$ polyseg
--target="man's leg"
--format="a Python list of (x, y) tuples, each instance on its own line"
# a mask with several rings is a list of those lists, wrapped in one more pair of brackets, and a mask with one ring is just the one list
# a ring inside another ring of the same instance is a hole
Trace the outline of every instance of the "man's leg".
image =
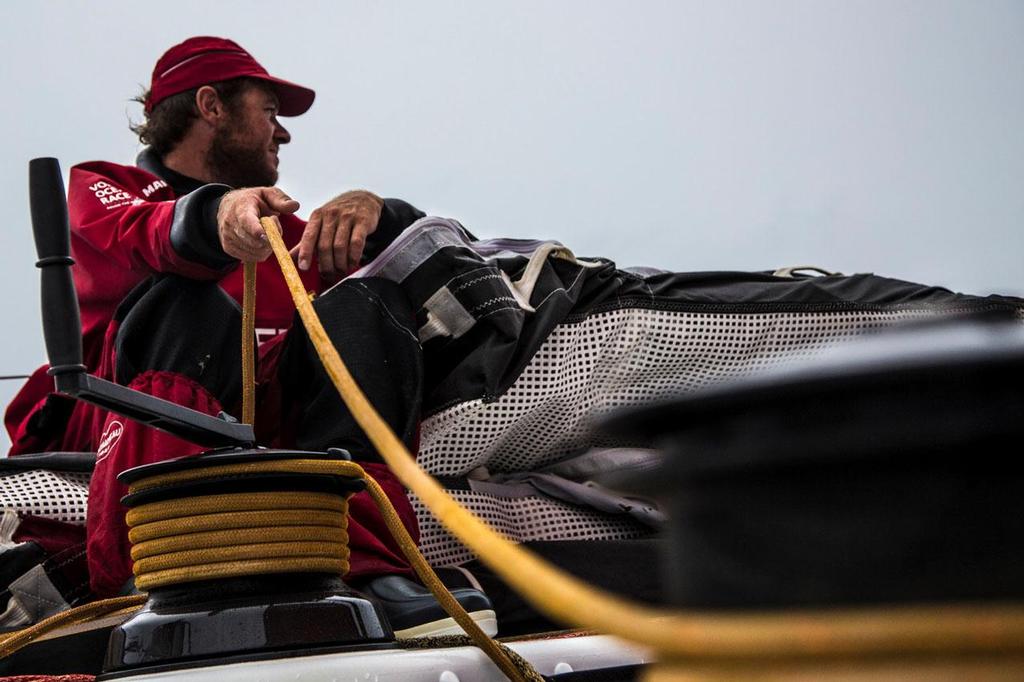
[[(331, 340), (367, 398), (412, 452), (416, 450), (423, 381), (422, 354), (416, 334), (414, 312), (400, 288), (390, 281), (374, 279), (342, 281), (313, 302)], [(339, 397), (301, 324), (297, 320), (288, 334), (277, 370), (284, 404), (296, 407), (294, 447), (321, 452), (330, 447), (344, 448), (381, 484), (413, 538), (418, 540), (418, 525), (402, 485), (395, 479)], [(350, 580), (358, 581), (361, 577), (389, 573), (412, 574), (409, 567), (367, 493), (353, 495), (349, 504)]]
[[(210, 414), (217, 414), (224, 405), (234, 405), (240, 388), (240, 314), (237, 304), (213, 282), (198, 282), (171, 275), (149, 279), (134, 289), (119, 307), (105, 340), (100, 375), (134, 389)], [(90, 485), (90, 499), (87, 516), (87, 552), (92, 590), (100, 597), (118, 593), (131, 575), (130, 547), (120, 500), (127, 489), (116, 481), (117, 474), (128, 468), (171, 458), (196, 454), (205, 448), (108, 412), (93, 432), (98, 461)]]

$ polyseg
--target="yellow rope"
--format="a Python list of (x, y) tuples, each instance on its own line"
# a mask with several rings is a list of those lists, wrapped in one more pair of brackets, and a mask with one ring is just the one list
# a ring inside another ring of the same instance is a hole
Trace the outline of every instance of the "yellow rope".
[(56, 629), (99, 618), (106, 616), (129, 607), (139, 607), (146, 601), (146, 595), (134, 595), (126, 597), (121, 597), (94, 602), (66, 611), (51, 616), (29, 627), (10, 634), (0, 641), (0, 659), (10, 655), (46, 633)]
[(338, 496), (324, 493), (281, 491), (210, 495), (187, 498), (187, 508), (178, 500), (169, 500), (142, 505), (129, 510), (126, 516), (126, 521), (130, 528), (155, 521), (161, 521), (191, 516), (228, 512), (246, 512), (252, 510), (304, 509), (335, 511), (343, 515), (347, 510), (347, 502)]
[[(131, 485), (130, 490), (134, 492), (149, 490), (170, 484), (207, 479), (213, 477), (259, 473), (291, 473), (337, 475), (347, 476), (355, 478), (366, 478), (367, 474), (356, 462), (333, 459), (284, 459), (282, 460), (265, 460), (190, 469), (171, 473), (153, 476), (137, 481)], [(318, 498), (323, 504), (337, 505), (338, 496), (329, 494), (323, 494)], [(266, 499), (271, 502), (276, 499), (273, 493)]]
[(131, 555), (134, 562), (147, 557), (181, 551), (228, 546), (234, 544), (244, 545), (294, 541), (311, 542), (329, 542), (343, 544), (348, 544), (348, 534), (342, 527), (322, 526), (293, 526), (277, 527), (259, 525), (255, 527), (193, 533), (150, 540), (132, 546)]
[(335, 511), (299, 509), (240, 512), (214, 513), (188, 519), (187, 523), (177, 519), (150, 523), (145, 526), (132, 529), (129, 533), (129, 540), (134, 544), (157, 538), (176, 536), (195, 532), (241, 529), (259, 526), (335, 526), (344, 527), (340, 513)]
[(243, 268), (243, 308), (241, 338), (242, 378), (242, 422), (250, 425), (254, 425), (255, 407), (255, 359), (254, 355), (255, 327), (256, 262), (245, 262)]
[(889, 652), (941, 653), (1019, 650), (1024, 648), (1024, 606), (1015, 604), (986, 606), (967, 605), (724, 615), (720, 613), (686, 612), (638, 606), (592, 587), (545, 562), (501, 536), (451, 498), (435, 480), (419, 468), (402, 443), (368, 402), (329, 340), (312, 307), (282, 239), (276, 217), (261, 220), (303, 322), (327, 372), (352, 415), (399, 480), (418, 496), (438, 520), (529, 602), (555, 620), (612, 634), (653, 647), (663, 655), (729, 658), (771, 658), (885, 654)]

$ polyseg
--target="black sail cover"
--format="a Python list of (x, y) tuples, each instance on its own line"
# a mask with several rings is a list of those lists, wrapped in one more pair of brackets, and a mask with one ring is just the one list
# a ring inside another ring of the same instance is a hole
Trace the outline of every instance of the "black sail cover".
[(930, 314), (1000, 313), (1021, 317), (1024, 301), (1002, 296), (979, 297), (955, 293), (947, 289), (867, 274), (847, 276), (776, 276), (769, 272), (668, 272), (651, 269), (622, 270), (607, 258), (579, 259), (558, 242), (510, 239), (475, 240), (456, 220), (438, 218), (424, 218), (413, 225), (373, 263), (357, 273), (357, 277), (378, 276), (401, 283), (419, 314), (420, 336), (427, 359), (428, 377), (425, 410), (428, 415), (467, 400), (494, 401), (516, 381), (556, 326), (579, 324), (589, 317), (629, 309), (693, 315), (746, 316), (792, 314), (805, 316), (807, 337), (829, 336), (828, 322), (838, 314), (861, 313), (867, 329), (886, 324), (875, 320), (903, 320)]
[[(1005, 317), (1024, 322), (1024, 300), (999, 296), (980, 297), (870, 274), (811, 276), (792, 271), (675, 273), (649, 269), (619, 269), (610, 259), (577, 257), (559, 242), (504, 239), (477, 240), (455, 220), (426, 217), (410, 227), (374, 261), (352, 276), (386, 278), (401, 284), (415, 308), (427, 375), (419, 463), (446, 481), (457, 497), (515, 540), (622, 539), (648, 533), (652, 515), (643, 504), (616, 496), (595, 504), (591, 493), (576, 495), (572, 483), (589, 483), (596, 473), (652, 466), (644, 453), (653, 443), (613, 440), (595, 434), (594, 422), (620, 407), (652, 403), (801, 362), (857, 336), (904, 323), (954, 315)], [(421, 514), (424, 552), (434, 563), (457, 563), (471, 556), (431, 520)]]

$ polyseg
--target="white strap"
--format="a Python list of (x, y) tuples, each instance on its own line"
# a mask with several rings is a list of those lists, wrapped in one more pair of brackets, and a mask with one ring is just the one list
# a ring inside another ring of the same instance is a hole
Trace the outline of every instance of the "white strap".
[(556, 242), (545, 242), (536, 248), (531, 255), (522, 275), (516, 281), (511, 281), (507, 275), (504, 277), (521, 308), (528, 312), (535, 312), (529, 301), (544, 264), (549, 257), (557, 258), (568, 261), (585, 268), (601, 267), (603, 264), (599, 262), (593, 262), (577, 259), (568, 248)]
[(833, 276), (840, 275), (843, 273), (830, 271), (817, 266), (807, 265), (802, 265), (798, 266), (792, 266), (780, 268), (772, 272), (773, 276), (792, 278), (797, 273), (805, 271), (815, 272), (825, 276)]
[(14, 542), (13, 537), (20, 523), (20, 518), (15, 510), (10, 508), (4, 508), (0, 521), (0, 551), (19, 544)]

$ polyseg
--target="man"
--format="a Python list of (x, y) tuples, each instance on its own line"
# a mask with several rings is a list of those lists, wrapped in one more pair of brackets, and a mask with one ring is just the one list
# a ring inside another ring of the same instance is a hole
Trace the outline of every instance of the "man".
[[(313, 104), (313, 90), (272, 76), (242, 47), (223, 38), (193, 37), (169, 49), (156, 64), (144, 102), (146, 121), (132, 128), (148, 146), (132, 167), (97, 161), (72, 168), (68, 195), (75, 277), (83, 323), (84, 360), (90, 371), (128, 386), (211, 414), (236, 410), (240, 392), (238, 308), (242, 290), (242, 261), (258, 263), (256, 323), (261, 335), (256, 435), (261, 444), (313, 450), (344, 447), (384, 486), (414, 538), (417, 533), (415, 517), (402, 488), (379, 459), (338, 398), (295, 318), (292, 302), (258, 218), (277, 214), (307, 290), (320, 295), (315, 304), (332, 338), (371, 400), (408, 447), (415, 448), (422, 372), (413, 313), (396, 284), (369, 279), (327, 287), (379, 251), (423, 213), (408, 204), (360, 190), (343, 193), (311, 213), (308, 223), (294, 216), (299, 205), (276, 186), (280, 149), (291, 137), (277, 117), (302, 115)], [(37, 372), (9, 408), (6, 419), (13, 443), (11, 454), (48, 450), (96, 450), (98, 462), (92, 480), (87, 524), (90, 582), (97, 596), (115, 595), (132, 575), (116, 473), (132, 466), (198, 452), (199, 447), (94, 408), (48, 394), (52, 387), (44, 373)], [(411, 572), (370, 501), (360, 494), (350, 502), (350, 578), (358, 584), (380, 574), (407, 575)]]

